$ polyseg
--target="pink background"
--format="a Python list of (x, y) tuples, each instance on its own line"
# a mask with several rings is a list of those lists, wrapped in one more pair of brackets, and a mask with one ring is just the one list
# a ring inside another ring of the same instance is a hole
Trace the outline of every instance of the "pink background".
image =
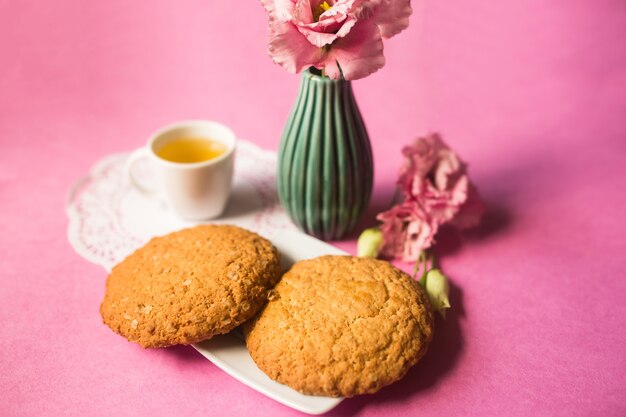
[[(417, 135), (436, 129), (470, 163), (472, 177), (492, 209), (482, 229), (462, 238), (449, 233), (441, 237), (438, 248), (443, 267), (454, 283), (451, 296), (454, 309), (446, 321), (440, 320), (429, 354), (401, 381), (375, 395), (346, 400), (330, 416), (581, 415), (626, 415), (626, 283), (624, 204), (626, 200), (626, 6), (624, 0), (579, 0), (445, 1), (415, 1), (410, 28), (385, 44), (386, 68), (353, 85), (372, 138), (376, 163), (375, 196), (364, 225), (390, 202), (402, 146)], [(65, 195), (69, 187), (104, 155), (142, 146), (150, 132), (165, 123), (188, 118), (210, 118), (229, 124), (239, 136), (275, 150), (300, 79), (273, 65), (266, 53), (266, 15), (257, 1), (166, 1), (152, 2), (60, 0), (50, 1), (0, 1), (0, 391), (1, 416), (220, 415), (292, 416), (299, 414), (238, 383), (188, 347), (145, 351), (125, 341), (102, 325), (97, 310), (104, 291), (105, 271), (74, 254), (66, 239)], [(338, 245), (354, 252), (354, 239)]]

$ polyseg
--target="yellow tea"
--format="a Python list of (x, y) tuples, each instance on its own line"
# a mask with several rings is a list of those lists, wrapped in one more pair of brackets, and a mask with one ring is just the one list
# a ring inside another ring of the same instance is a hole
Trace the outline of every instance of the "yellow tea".
[(194, 163), (207, 161), (218, 157), (225, 153), (227, 149), (226, 145), (220, 142), (211, 139), (199, 137), (183, 137), (172, 140), (156, 151), (156, 153), (160, 158), (173, 162), (182, 163)]

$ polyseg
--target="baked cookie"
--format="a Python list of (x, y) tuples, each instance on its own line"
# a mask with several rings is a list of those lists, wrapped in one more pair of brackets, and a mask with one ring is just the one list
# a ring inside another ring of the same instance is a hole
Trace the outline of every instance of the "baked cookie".
[(104, 323), (117, 333), (144, 347), (164, 347), (177, 344), (188, 344), (207, 339), (215, 335), (228, 332), (256, 314), (266, 301), (268, 292), (280, 278), (279, 257), (277, 251), (269, 241), (252, 232), (234, 226), (216, 225), (202, 225), (155, 238), (114, 267), (106, 282), (106, 291), (100, 310)]
[(401, 378), (425, 353), (433, 333), (433, 316), (427, 295), (415, 280), (385, 261), (347, 256), (323, 256), (318, 258), (297, 262), (282, 278), (270, 295), (270, 300), (258, 316), (244, 325), (247, 346), (253, 359), (260, 368), (273, 379), (306, 394), (349, 397), (360, 394), (373, 393)]

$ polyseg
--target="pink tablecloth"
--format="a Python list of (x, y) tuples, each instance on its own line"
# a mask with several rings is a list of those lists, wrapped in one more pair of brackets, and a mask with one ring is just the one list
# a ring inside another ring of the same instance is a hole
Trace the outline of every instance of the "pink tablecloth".
[[(387, 64), (381, 72), (353, 84), (373, 141), (376, 163), (375, 196), (367, 220), (389, 203), (402, 145), (425, 131), (438, 130), (470, 164), (472, 177), (491, 207), (488, 219), (478, 233), (462, 238), (443, 236), (438, 247), (443, 267), (452, 279), (452, 314), (440, 321), (430, 353), (401, 381), (375, 395), (347, 400), (329, 415), (387, 416), (526, 415), (626, 415), (626, 281), (624, 204), (626, 197), (626, 4), (621, 0), (573, 1), (519, 0), (496, 2), (415, 1), (410, 29), (385, 44)], [(295, 412), (238, 383), (188, 347), (145, 351), (123, 340), (102, 325), (98, 313), (106, 272), (76, 255), (66, 241), (65, 193), (102, 156), (139, 147), (158, 126), (183, 118), (210, 118), (229, 124), (239, 136), (275, 150), (299, 80), (273, 65), (266, 55), (266, 17), (258, 1), (151, 2), (59, 0), (54, 2), (0, 1), (0, 391), (1, 416), (176, 416), (238, 415), (295, 416)], [(354, 239), (338, 245), (354, 252)]]

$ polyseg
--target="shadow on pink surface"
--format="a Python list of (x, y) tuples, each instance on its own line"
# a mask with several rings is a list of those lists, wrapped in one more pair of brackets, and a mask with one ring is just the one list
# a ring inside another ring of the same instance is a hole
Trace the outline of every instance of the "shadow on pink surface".
[(436, 244), (434, 248), (437, 259), (442, 260), (461, 251), (465, 245), (470, 245), (475, 242), (486, 239), (491, 239), (504, 232), (511, 226), (514, 220), (511, 211), (501, 205), (487, 201), (487, 209), (479, 227), (465, 231), (460, 231), (452, 227), (444, 225), (438, 232)]
[(194, 364), (203, 364), (208, 362), (200, 353), (191, 346), (178, 345), (167, 348), (167, 353), (172, 357), (179, 361), (179, 362), (191, 365)]

